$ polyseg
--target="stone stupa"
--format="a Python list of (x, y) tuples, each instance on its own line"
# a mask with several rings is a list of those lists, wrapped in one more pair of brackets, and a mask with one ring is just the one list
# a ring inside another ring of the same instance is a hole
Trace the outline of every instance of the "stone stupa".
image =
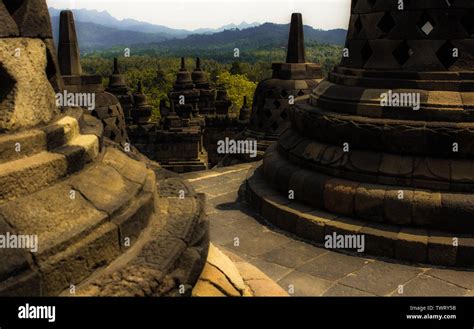
[(102, 121), (104, 128), (104, 136), (120, 144), (125, 147), (130, 144), (127, 134), (125, 116), (121, 105), (118, 99), (112, 93), (106, 92), (100, 75), (89, 75), (83, 74), (80, 58), (79, 44), (77, 37), (73, 12), (69, 10), (63, 10), (60, 14), (59, 41), (58, 42), (58, 61), (64, 83), (63, 87), (65, 93), (79, 93), (85, 95), (89, 95), (94, 94), (95, 98), (94, 109), (90, 109), (93, 115), (97, 117)]
[(263, 163), (247, 181), (247, 199), (268, 220), (281, 228), (318, 243), (323, 243), (328, 235), (365, 235), (365, 253), (424, 263), (464, 267), (474, 267), (474, 97), (472, 78), (474, 74), (474, 42), (472, 24), (472, 3), (464, 1), (409, 1), (401, 11), (396, 1), (353, 0), (348, 36), (342, 61), (312, 93), (309, 104), (299, 104), (291, 110), (292, 126), (266, 154)]
[(118, 58), (114, 58), (113, 70), (112, 75), (109, 76), (109, 83), (106, 91), (114, 95), (119, 100), (123, 110), (125, 119), (127, 124), (133, 123), (133, 119), (131, 115), (131, 111), (133, 106), (133, 96), (130, 88), (127, 83), (125, 76), (121, 73), (119, 65)]
[(257, 86), (254, 96), (251, 116), (249, 124), (243, 135), (244, 139), (257, 139), (260, 159), (268, 146), (279, 138), (290, 126), (290, 108), (294, 103), (303, 102), (307, 100), (311, 92), (318, 84), (322, 78), (322, 74), (320, 65), (306, 62), (305, 53), (302, 15), (297, 13), (292, 14), (289, 34), (287, 54), (287, 58), (285, 63), (272, 63), (273, 77), (262, 81)]
[[(2, 244), (0, 251), (0, 296), (48, 296), (55, 295), (122, 296), (150, 296), (189, 295), (203, 268), (208, 250), (208, 235), (207, 223), (202, 215), (203, 199), (178, 177), (166, 171), (136, 152), (123, 152), (121, 146), (105, 137), (102, 123), (88, 112), (76, 107), (56, 107), (55, 90), (60, 79), (52, 73), (57, 65), (51, 43), (52, 33), (46, 0), (0, 1), (0, 233)], [(72, 76), (80, 76), (79, 66), (70, 64), (65, 66), (74, 70), (67, 71), (67, 84), (71, 87)], [(60, 53), (68, 58), (77, 58), (76, 54)]]

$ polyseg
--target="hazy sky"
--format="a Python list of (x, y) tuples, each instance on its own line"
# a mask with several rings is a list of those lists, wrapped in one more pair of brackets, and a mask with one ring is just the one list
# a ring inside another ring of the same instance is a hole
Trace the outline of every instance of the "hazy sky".
[(119, 19), (130, 18), (174, 28), (179, 28), (191, 30), (199, 28), (215, 28), (232, 23), (238, 24), (243, 21), (265, 23), (263, 22), (289, 23), (291, 12), (302, 12), (304, 24), (323, 29), (347, 28), (350, 10), (350, 0), (219, 0), (90, 0), (47, 0), (48, 5), (57, 8), (86, 9), (106, 10), (113, 16)]

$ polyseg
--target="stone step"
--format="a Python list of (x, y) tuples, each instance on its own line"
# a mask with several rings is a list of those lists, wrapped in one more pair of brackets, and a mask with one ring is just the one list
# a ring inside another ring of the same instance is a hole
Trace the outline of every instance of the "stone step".
[(250, 172), (246, 184), (246, 200), (266, 221), (279, 228), (319, 245), (325, 245), (329, 237), (340, 236), (351, 238), (364, 237), (364, 249), (362, 253), (373, 255), (399, 259), (411, 262), (468, 268), (474, 268), (474, 260), (471, 255), (474, 250), (474, 235), (460, 234), (454, 234), (447, 232), (417, 228), (408, 228), (404, 226), (365, 222), (323, 211), (316, 208), (310, 207), (284, 197), (276, 190), (268, 186), (261, 172), (261, 168)]
[(468, 233), (474, 233), (474, 194), (411, 188), (393, 185), (362, 183), (355, 180), (340, 178), (318, 172), (316, 168), (310, 170), (301, 168), (284, 158), (276, 148), (276, 146), (271, 146), (267, 152), (263, 166), (263, 174), (266, 180), (283, 195), (289, 196), (290, 191), (295, 200), (304, 204), (336, 214), (375, 223), (383, 223), (393, 225), (402, 225), (410, 227), (423, 227), (451, 232)]
[[(73, 284), (77, 284), (100, 268), (108, 264), (136, 243), (155, 212), (155, 197), (157, 193), (155, 174), (142, 163), (133, 160), (124, 154), (113, 149), (106, 149), (103, 157), (93, 165), (59, 183), (31, 194), (0, 205), (0, 225), (3, 218), (15, 229), (15, 233), (24, 235), (35, 234), (38, 238), (38, 250), (31, 253), (35, 260), (34, 265), (30, 264), (30, 268), (18, 273), (19, 278), (23, 278), (27, 270), (41, 275), (31, 275), (21, 283), (32, 287), (27, 295), (56, 295)], [(19, 287), (0, 281), (0, 295), (7, 295), (12, 291), (16, 291)], [(0, 234), (4, 233), (1, 226)]]
[(71, 139), (69, 143), (56, 148), (51, 152), (43, 151), (27, 157), (4, 163), (0, 163), (0, 183), (3, 187), (0, 193), (0, 203), (25, 195), (33, 193), (50, 185), (59, 180), (80, 170), (88, 163), (97, 157), (99, 152), (99, 142), (97, 137), (93, 135), (77, 135), (73, 131), (68, 132)]
[[(185, 200), (174, 197), (163, 197), (159, 199), (159, 214), (151, 219), (150, 224), (140, 237), (135, 245), (124, 253), (108, 266), (100, 269), (77, 286), (76, 294), (82, 296), (190, 296), (194, 285), (197, 281), (205, 264), (209, 247), (208, 224), (204, 211), (204, 205), (205, 199), (203, 195), (195, 194), (191, 188)], [(175, 178), (161, 180), (159, 189), (172, 190), (177, 190)], [(68, 288), (60, 295), (71, 296)], [(141, 277), (143, 280), (133, 280), (133, 277)], [(185, 181), (180, 180), (181, 184), (187, 185)]]
[(68, 143), (80, 134), (80, 129), (79, 124), (76, 118), (69, 116), (65, 116), (50, 125), (27, 131), (11, 134), (2, 134), (0, 137), (0, 164), (21, 159), (46, 151), (59, 147)]
[[(309, 139), (338, 146), (346, 142), (350, 144), (350, 148), (385, 153), (411, 155), (418, 157), (424, 157), (455, 159), (472, 159), (474, 152), (474, 143), (472, 143), (472, 135), (474, 131), (474, 122), (464, 122), (460, 120), (456, 122), (432, 121), (399, 120), (380, 118), (370, 118), (363, 116), (342, 114), (307, 105), (296, 105), (292, 112), (293, 129)], [(457, 150), (453, 151), (454, 145), (457, 145)]]
[[(301, 167), (339, 178), (348, 179), (362, 182), (386, 185), (405, 186), (410, 188), (432, 189), (455, 192), (474, 192), (474, 161), (465, 159), (435, 158), (393, 154), (381, 152), (372, 152), (351, 148), (345, 153), (342, 144), (336, 146), (308, 139), (293, 130), (288, 130), (278, 143), (278, 152), (285, 158)], [(271, 147), (269, 151), (275, 149)]]

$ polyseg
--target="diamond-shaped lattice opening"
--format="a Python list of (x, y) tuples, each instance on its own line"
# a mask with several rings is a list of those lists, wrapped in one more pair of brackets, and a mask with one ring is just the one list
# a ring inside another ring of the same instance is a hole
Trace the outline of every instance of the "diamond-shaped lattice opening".
[(447, 42), (443, 44), (437, 52), (436, 54), (439, 60), (443, 65), (446, 69), (448, 69), (456, 62), (458, 58), (456, 56), (455, 58), (456, 51), (456, 47), (449, 41), (447, 41)]
[(273, 122), (273, 124), (271, 126), (272, 130), (275, 131), (279, 128), (279, 126), (277, 122)]
[(0, 86), (1, 84), (0, 93), (0, 110), (3, 108), (2, 104), (8, 96), (12, 91), (15, 86), (15, 82), (13, 78), (10, 75), (3, 67), (0, 62)]
[(400, 65), (404, 65), (410, 58), (413, 54), (413, 51), (409, 46), (406, 41), (403, 41), (392, 53), (396, 60)]
[(354, 33), (355, 35), (359, 34), (362, 30), (362, 23), (360, 17), (361, 16), (358, 16), (354, 24), (354, 29), (355, 27)]
[(288, 118), (288, 114), (287, 111), (282, 111), (280, 115), (280, 117), (284, 120), (286, 120)]
[(23, 4), (24, 0), (4, 0), (3, 2), (10, 15), (13, 15)]
[(280, 103), (278, 100), (275, 100), (273, 103), (273, 104), (275, 108), (279, 108), (281, 104)]
[(368, 42), (367, 41), (361, 50), (361, 56), (363, 64), (364, 66), (370, 58), (372, 56), (373, 52)]
[(434, 30), (435, 26), (434, 20), (425, 12), (426, 13), (423, 13), (418, 22), (417, 25), (422, 32), (427, 36), (429, 36), (432, 32)]
[(385, 33), (388, 33), (395, 27), (396, 23), (390, 13), (387, 12), (381, 19), (377, 25), (378, 28)]
[(300, 90), (297, 95), (300, 96), (300, 97), (305, 95), (304, 91), (302, 90)]
[(267, 109), (267, 110), (264, 111), (264, 114), (267, 118), (271, 118), (272, 116), (272, 115), (271, 111)]
[(474, 10), (470, 10), (467, 14), (465, 14), (463, 18), (460, 20), (461, 24), (468, 34), (473, 34), (474, 32)]

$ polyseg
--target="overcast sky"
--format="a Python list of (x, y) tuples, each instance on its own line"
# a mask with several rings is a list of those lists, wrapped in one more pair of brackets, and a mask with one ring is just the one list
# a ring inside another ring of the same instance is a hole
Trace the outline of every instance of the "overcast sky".
[(304, 24), (323, 29), (347, 28), (350, 10), (350, 0), (219, 0), (91, 0), (47, 0), (49, 6), (62, 9), (64, 8), (77, 9), (83, 8), (108, 11), (111, 15), (119, 19), (131, 18), (146, 22), (167, 26), (173, 28), (178, 28), (191, 30), (199, 28), (215, 28), (232, 23), (238, 24), (243, 21), (265, 23), (263, 22), (284, 23), (289, 22), (291, 12), (302, 12)]

